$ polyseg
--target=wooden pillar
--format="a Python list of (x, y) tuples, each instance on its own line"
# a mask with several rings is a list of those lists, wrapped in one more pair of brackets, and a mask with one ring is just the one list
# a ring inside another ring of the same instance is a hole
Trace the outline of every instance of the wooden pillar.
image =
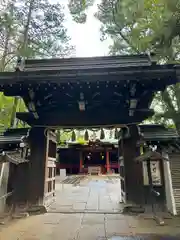
[(110, 165), (109, 152), (110, 151), (106, 150), (106, 165), (107, 173), (109, 173), (110, 169)]
[(30, 150), (31, 152), (29, 166), (29, 175), (28, 196), (28, 200), (29, 206), (36, 205), (42, 206), (50, 203), (53, 199), (55, 195), (55, 186), (56, 164), (56, 152), (57, 148), (56, 143), (56, 134), (53, 132), (44, 128), (32, 128), (30, 132)]
[[(120, 145), (122, 156), (123, 165), (122, 167), (124, 178), (123, 180), (125, 200), (126, 203), (131, 203), (142, 204), (144, 200), (143, 191), (143, 180), (142, 163), (134, 162), (134, 158), (139, 155), (139, 151), (140, 151), (139, 147), (137, 147), (137, 141), (139, 138), (138, 129), (136, 125), (133, 125), (129, 127), (129, 129), (130, 137), (122, 139), (120, 142), (121, 147)], [(121, 169), (121, 164), (120, 167)]]
[(45, 181), (47, 172), (46, 169), (48, 153), (48, 143), (45, 128), (32, 128), (30, 132), (30, 137), (29, 135), (30, 141), (30, 150), (31, 152), (29, 166), (29, 176), (28, 197), (28, 202), (30, 206), (33, 205), (43, 205), (44, 203), (45, 185)]
[(14, 176), (13, 181), (14, 179), (14, 184), (15, 186), (13, 190), (14, 190), (14, 202), (16, 207), (22, 207), (26, 205), (28, 197), (28, 172), (29, 168), (28, 167), (28, 163), (22, 163), (16, 166), (15, 167), (16, 176)]
[(82, 172), (83, 164), (83, 155), (82, 151), (80, 151), (80, 155), (79, 168), (79, 172)]

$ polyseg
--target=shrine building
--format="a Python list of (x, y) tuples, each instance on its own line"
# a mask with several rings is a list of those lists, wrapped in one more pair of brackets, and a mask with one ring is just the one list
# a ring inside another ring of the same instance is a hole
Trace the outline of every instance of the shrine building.
[[(124, 203), (143, 204), (146, 198), (143, 181), (143, 162), (147, 160), (147, 169), (150, 187), (152, 188), (154, 184), (153, 179), (153, 174), (149, 169), (153, 159), (163, 161), (163, 168), (170, 172), (170, 166), (164, 163), (165, 161), (178, 158), (178, 144), (175, 144), (176, 154), (172, 156), (170, 152), (166, 152), (167, 144), (172, 145), (170, 137), (163, 146), (162, 141), (155, 141), (156, 151), (146, 139), (142, 141), (142, 137), (141, 132), (143, 128), (138, 126), (146, 119), (153, 116), (154, 112), (150, 107), (154, 96), (156, 92), (165, 90), (169, 86), (179, 82), (180, 72), (180, 65), (174, 64), (168, 64), (164, 65), (156, 63), (152, 56), (142, 55), (133, 55), (131, 56), (117, 56), (86, 58), (42, 59), (19, 61), (15, 72), (4, 72), (0, 73), (0, 90), (7, 96), (17, 96), (22, 98), (27, 107), (28, 111), (16, 113), (16, 117), (20, 120), (28, 124), (30, 128), (26, 136), (22, 139), (23, 145), (21, 153), (21, 159), (26, 159), (27, 163), (19, 164), (18, 170), (19, 172), (15, 187), (14, 201), (18, 204), (23, 203), (28, 207), (37, 206), (45, 206), (54, 198), (55, 190), (56, 159), (57, 147), (56, 135), (55, 131), (57, 128), (72, 129), (85, 128), (119, 128), (120, 130), (116, 145), (119, 151), (113, 150), (118, 156), (114, 157), (116, 164), (120, 164), (120, 175), (122, 183), (122, 188), (121, 192)], [(172, 176), (165, 174), (166, 180), (162, 188), (167, 190), (165, 190), (166, 199), (173, 213), (176, 214), (178, 208), (174, 207), (175, 197), (165, 183), (171, 184), (171, 190), (173, 189), (172, 182)], [(103, 153), (104, 171), (101, 166), (101, 172), (111, 170), (110, 163), (110, 153), (114, 147), (113, 143), (110, 148), (100, 141), (98, 147), (104, 148)], [(71, 144), (71, 149), (76, 149), (80, 156), (79, 161), (79, 172), (82, 172), (85, 159), (82, 152), (88, 152), (87, 147), (73, 146)], [(10, 154), (4, 151), (2, 161), (10, 159)], [(178, 193), (179, 183), (175, 185)], [(143, 148), (143, 152), (141, 155), (141, 148)], [(147, 157), (147, 152), (151, 152)], [(144, 158), (139, 158), (142, 154)], [(63, 159), (60, 163), (64, 164)]]

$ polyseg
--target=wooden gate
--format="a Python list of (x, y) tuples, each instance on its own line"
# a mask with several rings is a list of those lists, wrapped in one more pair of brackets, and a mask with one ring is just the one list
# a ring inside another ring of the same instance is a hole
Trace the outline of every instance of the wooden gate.
[(56, 167), (56, 150), (57, 148), (56, 135), (55, 133), (49, 130), (47, 132), (47, 143), (46, 162), (46, 171), (45, 190), (45, 204), (48, 205), (54, 200), (55, 192), (55, 185)]

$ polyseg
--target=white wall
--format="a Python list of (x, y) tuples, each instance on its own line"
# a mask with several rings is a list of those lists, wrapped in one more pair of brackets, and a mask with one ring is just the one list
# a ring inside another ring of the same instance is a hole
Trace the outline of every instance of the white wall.
[(166, 161), (165, 159), (163, 163), (164, 167), (164, 174), (165, 184), (166, 200), (166, 205), (168, 210), (171, 214), (175, 215), (177, 214), (176, 209), (175, 201), (173, 192), (172, 181), (170, 165), (168, 154), (164, 153), (162, 153), (162, 156), (168, 160)]
[(9, 173), (9, 163), (1, 163), (0, 166), (0, 213), (2, 213), (5, 209), (6, 198), (1, 199), (1, 196), (4, 196), (7, 192), (8, 183)]

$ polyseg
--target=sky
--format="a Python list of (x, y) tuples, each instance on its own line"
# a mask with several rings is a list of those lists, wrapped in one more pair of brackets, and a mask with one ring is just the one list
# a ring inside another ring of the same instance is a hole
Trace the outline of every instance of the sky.
[(65, 26), (66, 26), (68, 30), (68, 34), (71, 38), (72, 45), (74, 45), (76, 49), (75, 53), (76, 57), (83, 57), (100, 56), (104, 56), (108, 55), (108, 47), (110, 44), (110, 40), (109, 40), (102, 42), (100, 39), (101, 34), (100, 32), (100, 28), (101, 24), (94, 16), (95, 11), (96, 13), (97, 5), (97, 0), (96, 3), (92, 7), (88, 9), (87, 16), (87, 20), (85, 24), (78, 24), (73, 21), (68, 9), (67, 4), (68, 4), (68, 0), (49, 0), (52, 2), (58, 2), (64, 5), (65, 9), (65, 15), (66, 19)]

